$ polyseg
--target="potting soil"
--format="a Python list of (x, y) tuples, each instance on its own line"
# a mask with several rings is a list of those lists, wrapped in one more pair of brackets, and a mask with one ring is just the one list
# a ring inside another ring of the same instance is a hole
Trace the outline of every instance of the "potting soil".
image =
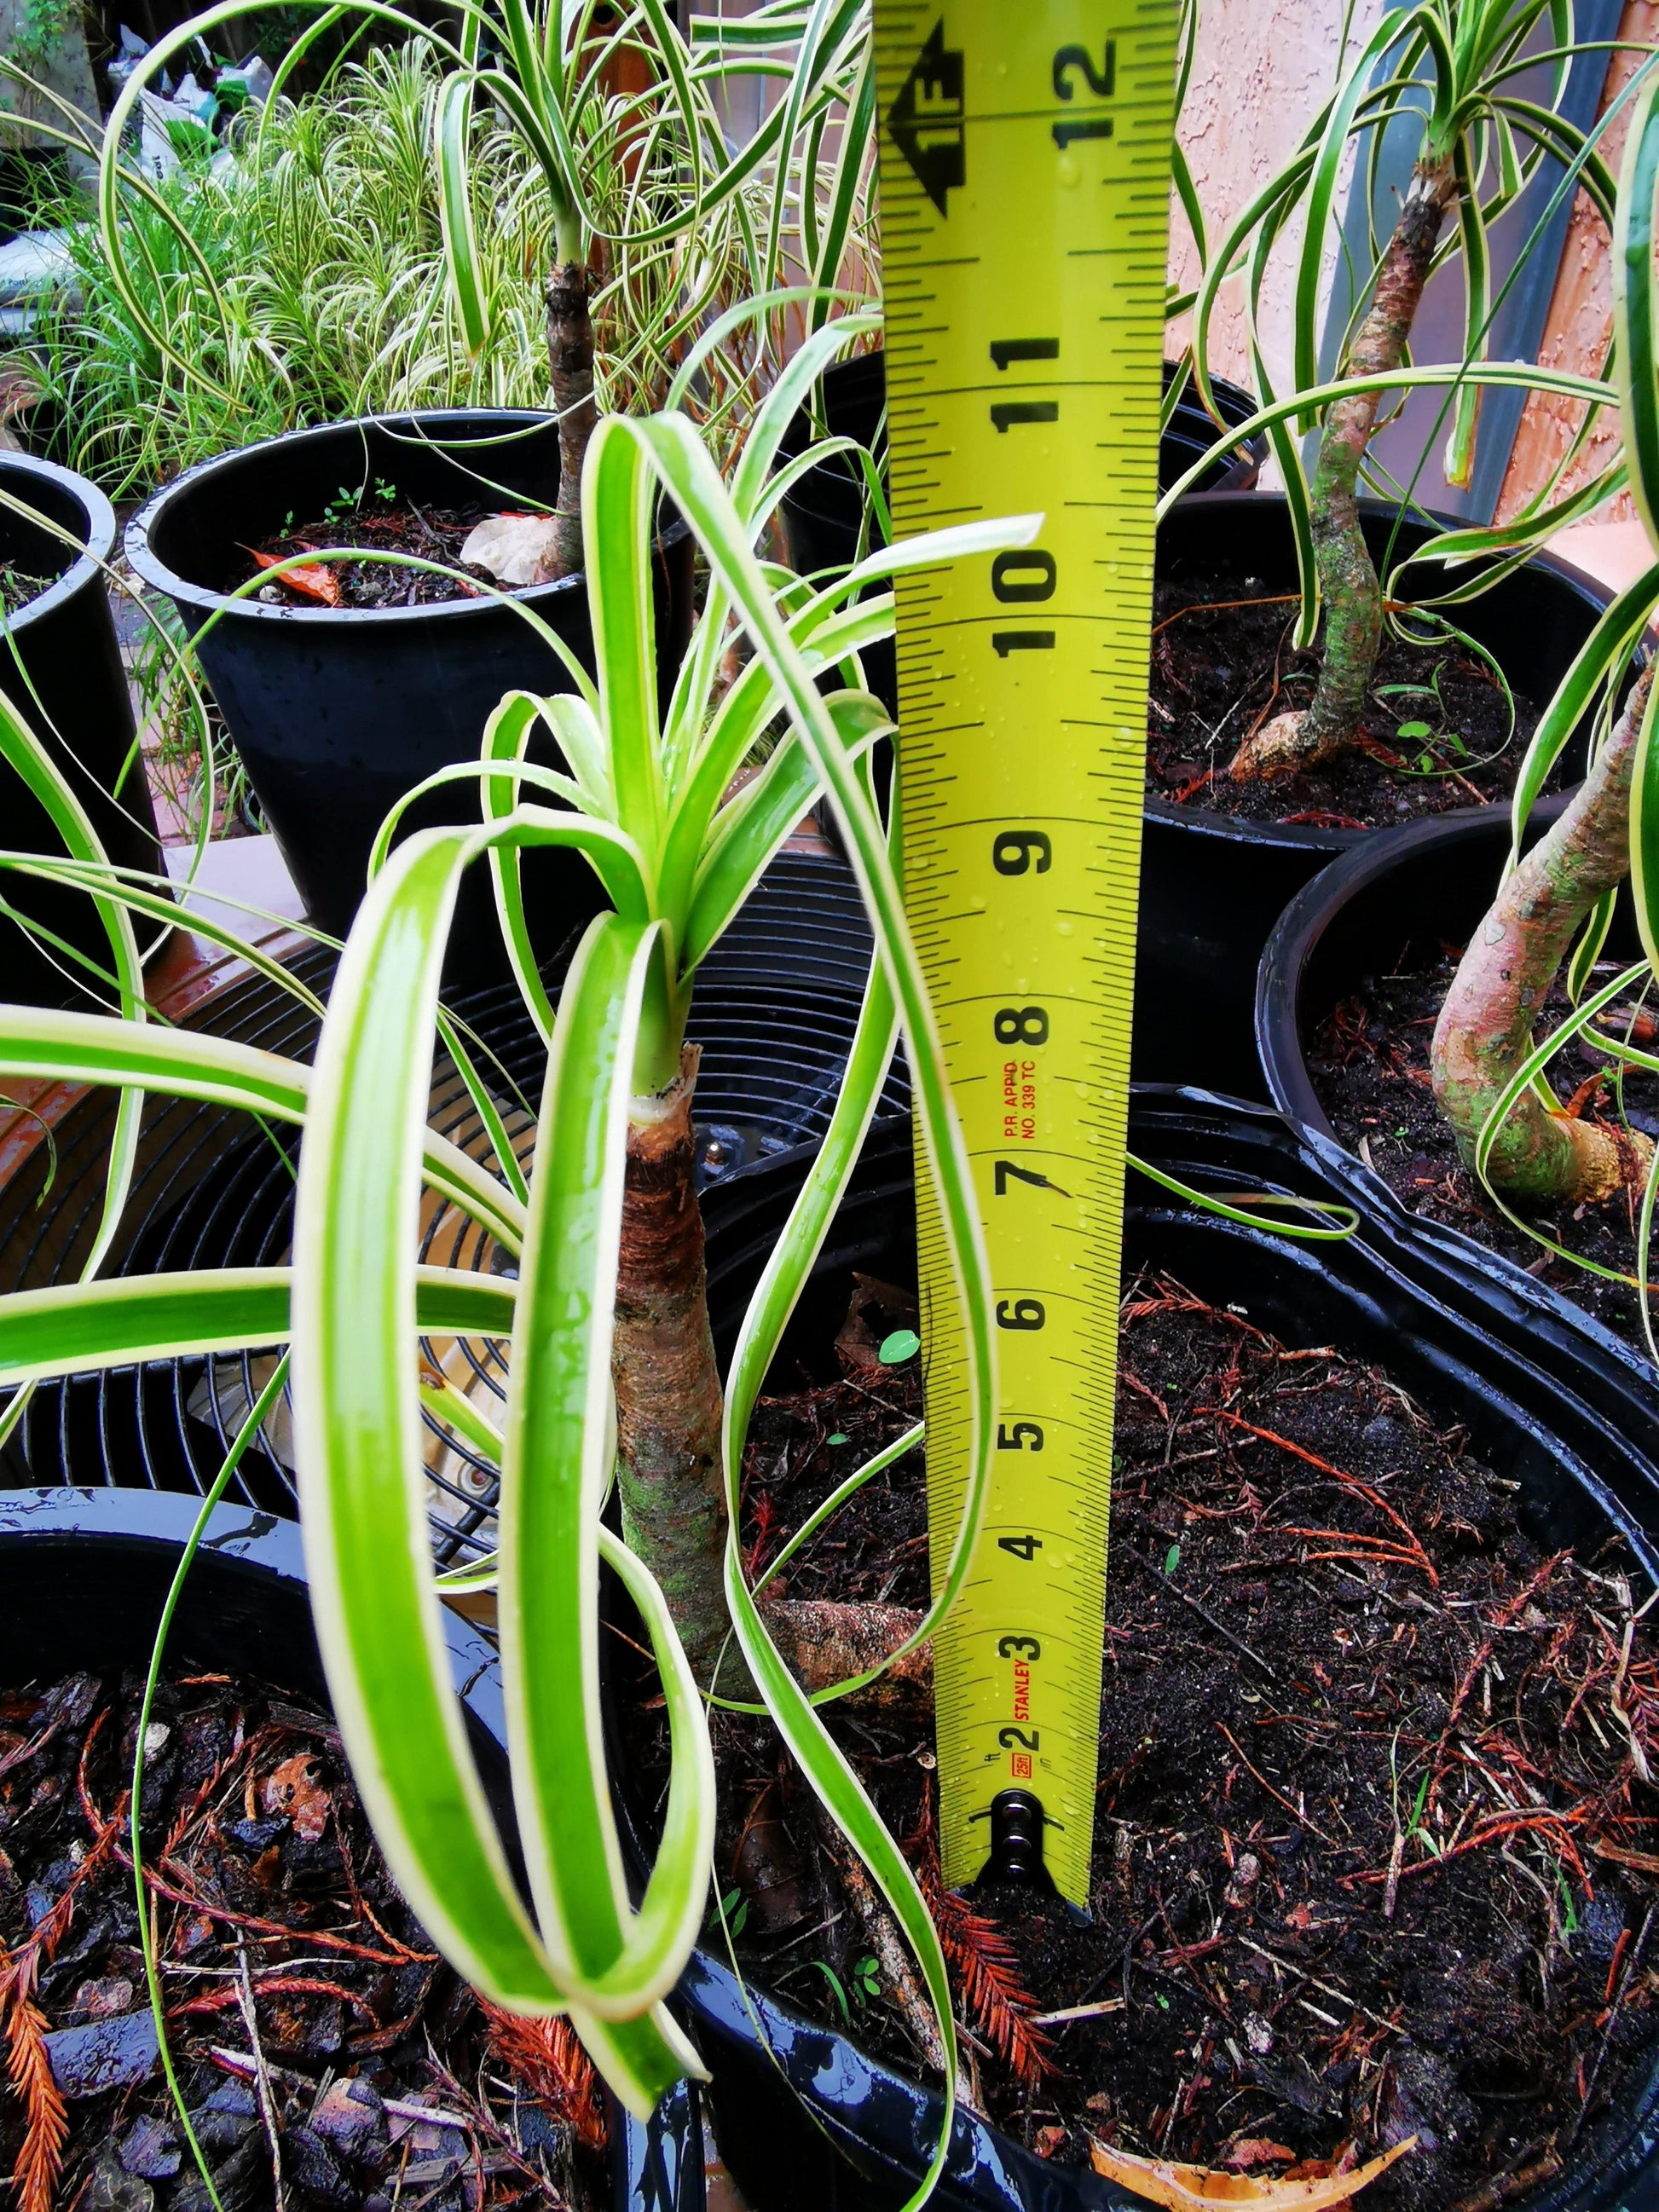
[(500, 501), (474, 501), (458, 507), (424, 507), (383, 490), (357, 499), (344, 494), (336, 507), (319, 517), (296, 522), (290, 518), (283, 532), (269, 536), (256, 548), (243, 549), (248, 556), (229, 582), (234, 586), (260, 572), (271, 560), (352, 546), (374, 554), (397, 553), (442, 565), (453, 574), (442, 574), (378, 560), (333, 562), (289, 571), (262, 587), (288, 605), (374, 609), (447, 604), (499, 588), (489, 570), (461, 562), (460, 550), (477, 522), (499, 511)]
[(1234, 782), (1227, 770), (1243, 740), (1281, 712), (1307, 707), (1317, 685), (1322, 627), (1315, 651), (1292, 651), (1297, 599), (1271, 593), (1260, 580), (1240, 574), (1205, 584), (1161, 582), (1156, 586), (1146, 787), (1148, 797), (1264, 823), (1306, 824), (1326, 829), (1379, 827), (1508, 799), (1536, 719), (1537, 705), (1521, 694), (1507, 695), (1487, 662), (1455, 640), (1424, 647), (1385, 641), (1367, 702), (1359, 749), (1322, 768), (1270, 781)]
[[(522, 2023), (489, 2011), (441, 1962), (391, 1881), (366, 1824), (327, 1717), (245, 1680), (180, 1672), (161, 1685), (149, 1733), (143, 1824), (169, 2041), (194, 2130), (226, 2212), (257, 2212), (281, 2202), (337, 2212), (477, 2212), (518, 2204), (594, 2205), (605, 2201), (603, 2112), (590, 2069), (562, 2022)], [(19, 2212), (213, 2212), (161, 2072), (141, 1949), (126, 1819), (139, 1681), (79, 1675), (0, 1693), (0, 2022), (11, 2087), (0, 2093), (0, 2163), (16, 2178)]]
[[(1429, 1070), (1431, 1038), (1463, 949), (1437, 944), (1403, 944), (1389, 973), (1367, 979), (1360, 990), (1338, 1004), (1306, 1049), (1308, 1067), (1321, 1103), (1344, 1144), (1364, 1158), (1411, 1211), (1458, 1230), (1518, 1264), (1646, 1352), (1636, 1279), (1639, 1193), (1628, 1189), (1600, 1204), (1509, 1200), (1515, 1212), (1567, 1250), (1629, 1279), (1612, 1280), (1553, 1255), (1503, 1212), (1460, 1158), (1455, 1139), (1434, 1097)], [(1659, 1136), (1659, 1102), (1652, 1079), (1636, 1070), (1617, 1086), (1613, 1063), (1594, 1046), (1574, 1038), (1552, 1063), (1547, 1076), (1561, 1101), (1618, 1129), (1622, 1120), (1645, 1136)], [(1534, 1033), (1540, 1042), (1573, 1011), (1558, 977), (1538, 1013)], [(1613, 1032), (1623, 1034), (1622, 1014)]]
[[(1366, 2192), (1368, 2205), (1486, 2212), (1559, 2172), (1653, 2046), (1659, 1985), (1659, 1796), (1646, 1778), (1659, 1679), (1644, 1598), (1620, 1540), (1587, 1557), (1547, 1546), (1517, 1513), (1516, 1486), (1430, 1420), (1389, 1378), (1320, 1345), (1285, 1346), (1164, 1279), (1142, 1278), (1125, 1297), (1091, 1922), (1011, 1892), (939, 1896), (929, 1713), (841, 1704), (830, 1722), (934, 1901), (953, 1977), (974, 2101), (1042, 2156), (1086, 2166), (1092, 2142), (1273, 2177), (1357, 2162), (1413, 2136), (1417, 2147)], [(916, 2074), (924, 2037), (869, 1901), (774, 1736), (757, 1723), (716, 1716), (722, 1785), (719, 1869), (742, 1970)], [(872, 1373), (866, 1353), (844, 1380), (761, 1403), (745, 1468), (744, 1540), (752, 1575), (852, 1466), (915, 1421), (921, 1396), (915, 1364)], [(924, 1604), (928, 1549), (920, 1452), (872, 1482), (784, 1568), (769, 1594)]]

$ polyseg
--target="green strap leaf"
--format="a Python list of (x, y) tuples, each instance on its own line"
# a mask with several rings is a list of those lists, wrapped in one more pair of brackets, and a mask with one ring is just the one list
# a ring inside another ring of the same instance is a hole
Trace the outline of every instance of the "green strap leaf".
[(605, 2021), (569, 2002), (514, 1884), (453, 1695), (429, 1556), (415, 1341), (418, 1199), (434, 1024), (443, 951), (463, 870), (495, 840), (521, 833), (511, 824), (421, 833), (400, 847), (370, 887), (342, 959), (317, 1055), (295, 1205), (293, 1323), (295, 1439), (315, 1621), (334, 1707), (367, 1811), (404, 1894), (459, 1971), (504, 2004), (535, 2014), (566, 2008), (617, 2094), (641, 2113), (696, 2062), (660, 2004), (635, 2020)]
[[(750, 1417), (772, 1358), (857, 1163), (896, 1038), (896, 1011), (884, 963), (878, 952), (872, 965), (843, 1084), (825, 1138), (744, 1316), (727, 1382), (725, 1428), (728, 1522), (725, 1583), (736, 1635), (755, 1683), (810, 1785), (871, 1871), (919, 1962), (939, 2025), (945, 2056), (944, 2114), (927, 2171), (903, 2211), (917, 2212), (931, 2196), (948, 2155), (955, 2106), (956, 2040), (949, 1980), (933, 1917), (907, 1863), (849, 1763), (775, 1649), (745, 1578), (740, 1547), (738, 1488)], [(976, 1535), (983, 1498), (975, 1504), (971, 1476), (963, 1524)], [(937, 1603), (928, 1613), (929, 1631), (944, 1608)]]
[(1511, 843), (1506, 873), (1519, 863), (1521, 845), (1530, 811), (1561, 752), (1600, 692), (1611, 690), (1627, 665), (1631, 653), (1659, 603), (1659, 561), (1620, 594), (1601, 613), (1536, 723), (1521, 765), (1511, 801)]
[(1659, 963), (1659, 750), (1656, 750), (1655, 732), (1659, 725), (1659, 687), (1658, 684), (1649, 693), (1632, 767), (1629, 841), (1632, 887), (1640, 939), (1651, 968)]
[(1631, 491), (1651, 544), (1659, 549), (1659, 343), (1653, 270), (1656, 191), (1659, 191), (1659, 74), (1650, 79), (1632, 115), (1619, 191), (1613, 239), (1613, 350)]
[[(520, 1833), (539, 1923), (560, 1984), (584, 2011), (625, 2021), (666, 1996), (692, 1951), (703, 1917), (712, 1865), (715, 1799), (713, 1756), (696, 1678), (671, 1629), (658, 1650), (672, 1736), (671, 1780), (661, 1844), (638, 1920), (632, 1920), (610, 1796), (599, 1706), (599, 1530), (614, 1456), (611, 1366), (632, 1067), (656, 928), (605, 916), (590, 926), (565, 983), (548, 1060), (513, 1344), (500, 1508), (498, 1601), (504, 1691)], [(660, 1596), (642, 1568), (628, 1577), (667, 1621)]]
[(471, 154), (473, 82), (470, 74), (457, 72), (446, 77), (440, 87), (433, 113), (433, 137), (439, 185), (439, 207), (447, 281), (459, 313), (465, 343), (474, 362), (481, 356), (489, 338), (489, 311), (481, 273), (481, 259), (473, 213)]
[[(286, 1268), (252, 1268), (156, 1273), (15, 1292), (0, 1299), (0, 1386), (27, 1383), (70, 1374), (280, 1344), (290, 1335), (291, 1273)], [(513, 1285), (472, 1271), (419, 1268), (414, 1285), (417, 1329), (447, 1335), (506, 1338), (512, 1331), (514, 1305)]]
[[(681, 976), (690, 975), (735, 917), (768, 866), (823, 787), (811, 757), (798, 742), (779, 746), (753, 783), (722, 810), (698, 875), (681, 952)], [(851, 761), (858, 757), (894, 726), (884, 705), (868, 693), (848, 691), (831, 695), (825, 702)]]
[(609, 738), (611, 779), (619, 821), (627, 823), (649, 870), (659, 862), (665, 808), (659, 753), (650, 555), (654, 487), (643, 453), (629, 440), (606, 439), (597, 432), (590, 442), (581, 486), (587, 586), (601, 695), (600, 720)]
[[(0, 1005), (0, 1071), (81, 1083), (115, 1085), (191, 1097), (294, 1123), (305, 1121), (313, 1073), (302, 1064), (214, 1035), (65, 1011)], [(523, 1237), (523, 1207), (492, 1176), (451, 1140), (429, 1129), (423, 1131), (422, 1167), (427, 1180), (516, 1253)]]
[[(1522, 362), (1416, 365), (1370, 375), (1343, 377), (1264, 406), (1233, 428), (1233, 443), (1242, 443), (1301, 412), (1360, 393), (1443, 386), (1468, 379), (1480, 385), (1515, 386), (1552, 393), (1598, 406), (1607, 404), (1606, 388), (1597, 380)], [(1207, 456), (1196, 460), (1172, 486), (1160, 495), (1157, 512), (1160, 521), (1190, 489), (1211, 465)]]

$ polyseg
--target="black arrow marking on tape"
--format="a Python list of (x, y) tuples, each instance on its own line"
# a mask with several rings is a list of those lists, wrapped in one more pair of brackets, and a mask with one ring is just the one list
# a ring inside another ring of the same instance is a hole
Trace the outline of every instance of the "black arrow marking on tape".
[(945, 49), (942, 16), (932, 31), (890, 111), (888, 122), (894, 141), (941, 216), (948, 215), (948, 192), (965, 184), (965, 158), (963, 121), (964, 75), (963, 51)]

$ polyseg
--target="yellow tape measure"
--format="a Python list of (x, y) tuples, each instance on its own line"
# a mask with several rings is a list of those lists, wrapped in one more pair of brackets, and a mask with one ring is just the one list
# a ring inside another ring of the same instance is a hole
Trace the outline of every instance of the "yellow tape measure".
[[(900, 580), (898, 647), (906, 895), (973, 1161), (995, 1287), (1000, 1389), (991, 1510), (964, 1596), (935, 1644), (944, 1879), (958, 1887), (997, 1859), (1010, 1870), (1040, 1852), (1061, 1894), (1086, 1905), (1094, 1810), (1152, 586), (1177, 0), (875, 0), (891, 500), (897, 537), (977, 517), (1042, 510), (1046, 524), (1032, 547)], [(968, 1441), (960, 1332), (938, 1222), (918, 1175), (932, 1524), (948, 1528), (958, 1514)]]

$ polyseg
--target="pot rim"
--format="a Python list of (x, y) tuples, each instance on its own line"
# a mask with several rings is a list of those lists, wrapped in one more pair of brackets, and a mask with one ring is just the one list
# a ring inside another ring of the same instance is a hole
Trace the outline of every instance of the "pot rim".
[(82, 549), (69, 567), (45, 590), (0, 623), (0, 634), (18, 633), (67, 603), (96, 575), (105, 577), (117, 541), (117, 522), (112, 505), (91, 480), (56, 463), (27, 453), (0, 453), (0, 479), (13, 476), (53, 483), (71, 495), (81, 506), (84, 520)]
[[(118, 1536), (175, 1547), (185, 1541), (199, 1514), (202, 1500), (193, 1494), (114, 1485), (88, 1486), (56, 1485), (0, 1491), (0, 1541), (14, 1536), (85, 1535), (94, 1541)], [(287, 1580), (302, 1583), (306, 1578), (299, 1524), (269, 1511), (232, 1501), (215, 1506), (201, 1547), (215, 1554), (247, 1559)]]
[[(1413, 823), (1343, 829), (1303, 824), (1257, 823), (1217, 808), (1179, 807), (1168, 800), (1146, 797), (1143, 807), (1144, 819), (1201, 836), (1221, 836), (1251, 844), (1343, 854), (1365, 847), (1380, 838), (1447, 823), (1485, 820), (1504, 805), (1458, 807)], [(1166, 520), (1189, 514), (1214, 515), (1221, 509), (1243, 510), (1252, 505), (1285, 507), (1284, 493), (1259, 486), (1187, 493), (1176, 501)], [(1534, 554), (1526, 565), (1573, 588), (1602, 612), (1615, 595), (1599, 581), (1559, 555), (1547, 550)], [(1404, 517), (1446, 528), (1470, 528), (1468, 520), (1413, 503)], [(1364, 495), (1358, 503), (1362, 515), (1401, 515), (1404, 503)], [(1536, 816), (1551, 803), (1546, 799), (1534, 811)], [(1554, 794), (1558, 807), (1566, 794)]]
[[(1339, 1137), (1314, 1089), (1300, 1042), (1300, 998), (1303, 982), (1313, 954), (1338, 911), (1420, 846), (1457, 845), (1492, 826), (1486, 813), (1468, 808), (1426, 821), (1374, 831), (1364, 843), (1356, 843), (1299, 890), (1285, 905), (1267, 939), (1256, 973), (1254, 1022), (1259, 1060), (1275, 1109), (1354, 1158)], [(1295, 1045), (1288, 1057), (1284, 1043), (1287, 1036)]]
[[(495, 408), (447, 408), (399, 410), (302, 427), (198, 462), (154, 493), (126, 526), (123, 543), (127, 562), (146, 586), (209, 617), (222, 611), (229, 618), (286, 624), (299, 622), (307, 633), (356, 626), (481, 619), (508, 605), (537, 611), (586, 589), (585, 568), (538, 586), (502, 587), (502, 599), (488, 596), (411, 607), (358, 608), (272, 605), (252, 595), (240, 599), (192, 581), (169, 567), (152, 548), (151, 534), (171, 507), (213, 475), (253, 459), (374, 428), (395, 430), (411, 425), (484, 424), (530, 431), (556, 428), (558, 416), (548, 410)], [(690, 531), (684, 517), (677, 512), (659, 536), (658, 544), (675, 544)], [(492, 441), (476, 438), (464, 442), (486, 451)]]
[[(793, 483), (782, 497), (781, 507), (821, 525), (834, 525), (836, 516), (806, 495), (811, 479), (811, 473)], [(874, 360), (884, 363), (884, 343), (829, 362), (815, 382), (820, 389), (836, 380), (843, 380)], [(1246, 388), (1223, 376), (1212, 376), (1211, 385), (1223, 402), (1237, 401), (1239, 422), (1257, 411), (1257, 401)], [(1184, 392), (1178, 412), (1160, 433), (1160, 438), (1174, 436), (1191, 447), (1195, 456), (1207, 450), (1176, 428), (1182, 412), (1199, 413), (1207, 423), (1211, 420), (1193, 395)], [(1266, 458), (1266, 434), (1259, 433), (1249, 441), (1228, 447), (1223, 457), (1237, 465), (1254, 454), (1258, 462)], [(805, 411), (805, 402), (787, 424), (781, 453), (785, 459), (804, 450), (787, 442)], [(1164, 356), (1165, 386), (1174, 380), (1173, 373), (1182, 367), (1181, 361)], [(1190, 362), (1187, 368), (1187, 381), (1190, 385)]]
[(1547, 1308), (1553, 1318), (1628, 1371), (1650, 1397), (1659, 1389), (1659, 1373), (1638, 1348), (1562, 1291), (1527, 1273), (1516, 1261), (1481, 1243), (1449, 1224), (1429, 1220), (1407, 1209), (1383, 1178), (1348, 1146), (1328, 1119), (1313, 1084), (1303, 1044), (1300, 1002), (1304, 978), (1323, 936), (1340, 912), (1420, 846), (1457, 848), (1494, 826), (1472, 811), (1379, 833), (1372, 843), (1346, 852), (1309, 882), (1287, 903), (1268, 936), (1257, 970), (1253, 1022), (1258, 1059), (1274, 1111), (1299, 1130), (1315, 1149), (1342, 1164), (1350, 1202), (1361, 1202), (1374, 1216), (1384, 1209), (1425, 1247), (1451, 1247), (1465, 1267), (1498, 1283), (1507, 1294)]

